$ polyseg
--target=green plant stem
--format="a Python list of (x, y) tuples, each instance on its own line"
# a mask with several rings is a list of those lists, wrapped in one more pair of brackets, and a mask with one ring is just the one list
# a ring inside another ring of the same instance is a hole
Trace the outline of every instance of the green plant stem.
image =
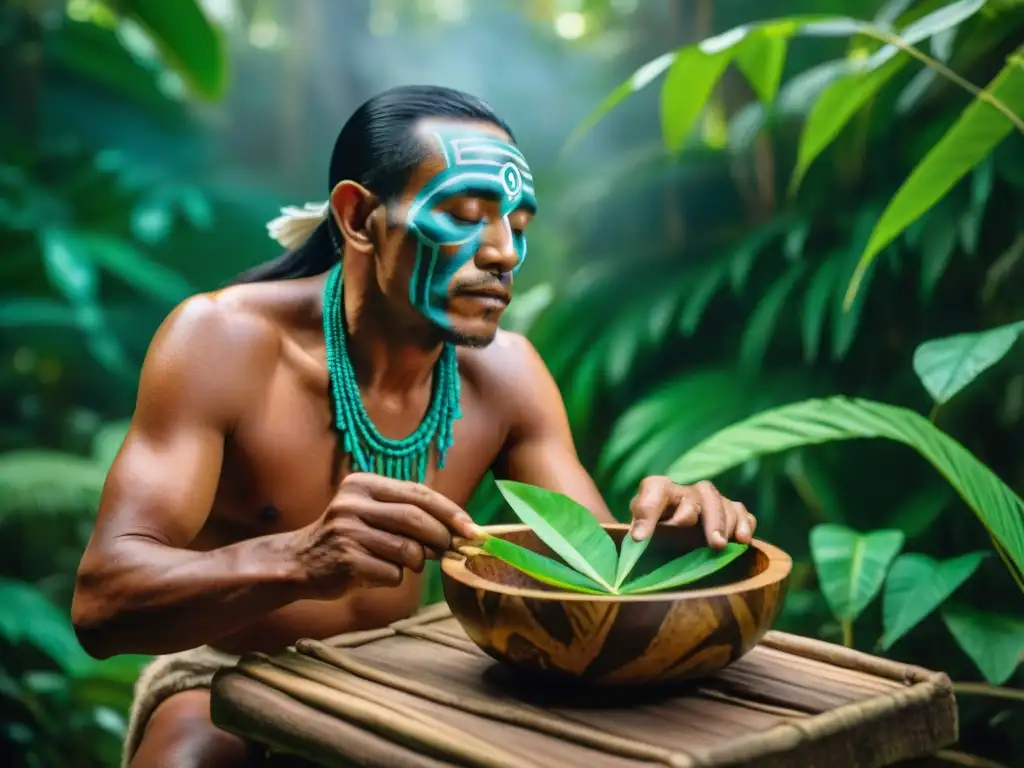
[(851, 648), (853, 647), (853, 622), (849, 620), (840, 620), (840, 626), (842, 634), (842, 642), (844, 647)]
[(929, 421), (930, 421), (937, 426), (937, 419), (943, 404), (936, 402), (931, 409), (928, 416)]
[(1024, 690), (1014, 689), (982, 683), (953, 683), (954, 692), (958, 695), (972, 695), (1011, 700), (1024, 703)]
[[(922, 51), (907, 43), (897, 35), (892, 35), (878, 28), (870, 27), (869, 34), (886, 43), (896, 46), (912, 57), (930, 67), (941, 75), (969, 92), (976, 98), (989, 104), (1008, 118), (1018, 131), (1024, 134), (1024, 121), (1008, 107), (986, 90), (980, 88), (964, 78), (937, 60), (929, 56)], [(1019, 50), (1007, 58), (1011, 60), (1019, 58)]]

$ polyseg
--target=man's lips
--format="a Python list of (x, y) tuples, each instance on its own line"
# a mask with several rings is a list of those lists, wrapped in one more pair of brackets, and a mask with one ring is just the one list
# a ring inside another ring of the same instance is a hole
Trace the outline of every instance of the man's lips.
[(477, 288), (458, 291), (455, 295), (456, 298), (466, 298), (479, 301), (498, 302), (506, 306), (510, 301), (510, 295), (505, 291), (499, 288)]

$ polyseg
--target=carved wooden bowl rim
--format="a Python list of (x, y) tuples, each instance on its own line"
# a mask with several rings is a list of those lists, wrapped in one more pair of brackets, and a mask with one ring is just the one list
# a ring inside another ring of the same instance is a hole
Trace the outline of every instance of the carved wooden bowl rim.
[[(512, 586), (489, 580), (471, 572), (466, 566), (466, 559), (464, 555), (449, 550), (442, 559), (441, 568), (444, 575), (470, 588), (539, 600), (562, 602), (572, 601), (591, 602), (644, 602), (697, 600), (753, 591), (765, 588), (786, 580), (792, 569), (792, 559), (788, 554), (776, 546), (755, 538), (749, 546), (762, 553), (768, 560), (767, 567), (758, 574), (736, 582), (704, 589), (694, 589), (636, 595), (598, 595), (565, 591), (530, 589)], [(493, 535), (526, 531), (530, 528), (523, 524), (479, 526), (482, 530)], [(629, 530), (628, 524), (602, 524), (606, 530)]]

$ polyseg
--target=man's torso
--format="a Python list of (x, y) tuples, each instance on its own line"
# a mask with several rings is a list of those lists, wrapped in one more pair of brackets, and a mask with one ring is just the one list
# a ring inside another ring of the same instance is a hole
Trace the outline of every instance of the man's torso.
[[(297, 529), (315, 521), (324, 512), (349, 469), (349, 458), (340, 451), (324, 358), (323, 337), (308, 320), (308, 297), (320, 283), (296, 280), (291, 283), (236, 288), (247, 311), (259, 312), (279, 330), (282, 339), (280, 359), (259, 407), (248, 413), (225, 440), (224, 459), (215, 501), (208, 520), (189, 548), (206, 551), (262, 535)], [(444, 469), (430, 469), (425, 483), (462, 507), (501, 451), (509, 429), (499, 392), (488, 391), (488, 384), (506, 356), (510, 338), (501, 335), (489, 348), (476, 350), (459, 349), (462, 417), (454, 425), (454, 443), (448, 451)], [(422, 577), (407, 571), (402, 585), (392, 589), (361, 589), (334, 601), (300, 601), (257, 618), (243, 628), (210, 644), (230, 653), (281, 648), (300, 637), (322, 638), (347, 631), (381, 626), (409, 615), (420, 601)], [(395, 440), (414, 431), (427, 407), (428, 391), (410, 401), (388, 403), (370, 395), (364, 405), (380, 433)]]

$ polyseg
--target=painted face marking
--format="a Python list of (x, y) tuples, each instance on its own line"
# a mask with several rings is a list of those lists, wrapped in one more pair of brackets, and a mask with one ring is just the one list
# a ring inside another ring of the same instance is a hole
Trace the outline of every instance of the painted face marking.
[(437, 208), (441, 203), (456, 196), (469, 194), (484, 195), (498, 199), (500, 214), (518, 255), (518, 261), (512, 272), (517, 272), (526, 256), (526, 239), (513, 231), (509, 219), (510, 214), (522, 206), (535, 211), (536, 201), (532, 175), (524, 157), (514, 146), (494, 137), (448, 130), (434, 133), (447, 167), (428, 182), (413, 200), (406, 221), (408, 230), (417, 240), (416, 261), (410, 286), (410, 300), (415, 307), (436, 324), (447, 328), (449, 324), (445, 311), (451, 280), (456, 272), (472, 258), (479, 248), (487, 222), (464, 222)]

